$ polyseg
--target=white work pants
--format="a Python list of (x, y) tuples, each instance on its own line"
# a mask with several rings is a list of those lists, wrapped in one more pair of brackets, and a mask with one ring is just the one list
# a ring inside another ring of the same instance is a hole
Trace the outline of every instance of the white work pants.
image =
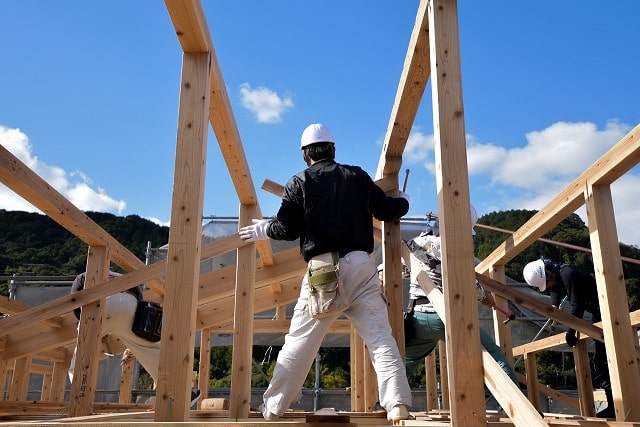
[[(137, 298), (127, 292), (122, 292), (107, 297), (104, 311), (104, 315), (102, 325), (101, 336), (112, 334), (120, 339), (125, 346), (130, 349), (136, 358), (155, 381), (157, 380), (160, 349), (160, 342), (151, 342), (135, 335), (131, 330), (137, 305)], [(77, 346), (74, 352), (69, 371), (69, 379), (73, 382), (73, 374), (77, 349)]]
[[(367, 345), (372, 362), (377, 375), (380, 405), (388, 411), (398, 404), (411, 406), (411, 395), (403, 361), (400, 356), (397, 344), (391, 333), (385, 300), (382, 294), (376, 267), (368, 254), (362, 251), (354, 251), (339, 259), (339, 273), (342, 280), (342, 293), (351, 306), (344, 312)], [(304, 276), (300, 296), (295, 307), (289, 333), (286, 336), (284, 345), (278, 356), (272, 379), (263, 396), (265, 412), (281, 415), (287, 410), (301, 388), (323, 339), (334, 321), (339, 317), (340, 313), (321, 319), (315, 319), (310, 316), (308, 310), (308, 292), (307, 277)]]

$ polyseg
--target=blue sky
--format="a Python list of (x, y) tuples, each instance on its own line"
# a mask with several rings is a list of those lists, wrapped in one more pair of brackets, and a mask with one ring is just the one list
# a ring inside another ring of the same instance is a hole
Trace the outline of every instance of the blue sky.
[[(0, 3), (2, 58), (0, 69), (0, 142), (82, 209), (141, 216), (167, 225), (170, 218), (181, 62), (181, 50), (163, 1), (82, 1), (6, 0)], [(538, 209), (638, 124), (638, 59), (640, 2), (633, 0), (612, 1), (514, 2), (504, 1), (460, 1), (458, 7), (471, 200), (480, 215), (501, 209)], [(276, 214), (280, 199), (260, 189), (265, 178), (282, 184), (305, 167), (298, 149), (300, 133), (309, 123), (322, 122), (334, 132), (338, 162), (359, 165), (374, 176), (417, 12), (419, 1), (374, 0), (280, 1), (209, 0), (202, 2), (264, 216)], [(411, 169), (407, 189), (412, 201), (409, 217), (438, 211), (433, 161), (433, 122), (429, 84), (404, 155), (402, 169)], [(208, 145), (204, 216), (237, 216), (239, 202), (212, 131)], [(636, 167), (612, 188), (620, 241), (640, 246), (640, 212), (637, 207), (640, 172)], [(34, 211), (33, 207), (4, 188), (0, 188), (0, 209)]]

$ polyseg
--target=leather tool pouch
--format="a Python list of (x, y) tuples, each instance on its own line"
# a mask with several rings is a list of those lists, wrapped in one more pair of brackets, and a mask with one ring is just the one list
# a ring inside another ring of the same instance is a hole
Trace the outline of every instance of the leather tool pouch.
[(344, 300), (340, 290), (339, 267), (338, 269), (339, 261), (338, 254), (329, 252), (317, 256), (311, 259), (308, 264), (308, 281), (309, 291), (308, 300), (309, 314), (315, 318), (322, 318), (337, 312), (341, 312), (348, 308), (348, 304)]

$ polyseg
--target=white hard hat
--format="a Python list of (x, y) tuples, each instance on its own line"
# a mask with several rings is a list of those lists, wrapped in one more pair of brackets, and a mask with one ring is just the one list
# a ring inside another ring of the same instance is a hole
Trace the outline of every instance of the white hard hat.
[(377, 271), (378, 273), (384, 270), (384, 264), (382, 263), (377, 266)]
[(531, 286), (538, 288), (540, 292), (546, 291), (546, 274), (544, 261), (541, 259), (531, 262), (526, 265), (523, 270), (523, 275), (526, 282)]
[(471, 225), (472, 232), (472, 236), (474, 236), (476, 233), (474, 226), (476, 225), (478, 218), (477, 213), (473, 205), (470, 205)]
[(335, 143), (333, 136), (330, 130), (325, 126), (319, 123), (315, 123), (308, 126), (303, 132), (301, 138), (301, 149), (309, 145), (321, 142), (328, 142)]

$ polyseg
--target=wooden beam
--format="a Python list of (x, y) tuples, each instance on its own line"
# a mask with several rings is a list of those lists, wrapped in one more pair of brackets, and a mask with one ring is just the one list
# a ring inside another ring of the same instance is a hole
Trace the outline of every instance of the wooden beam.
[(431, 55), (436, 174), (442, 253), (442, 273), (443, 285), (446, 290), (444, 315), (442, 319), (448, 327), (446, 331), (446, 343), (448, 359), (451, 410), (453, 423), (468, 426), (484, 426), (484, 418), (477, 415), (485, 413), (482, 378), (479, 374), (482, 370), (481, 347), (479, 333), (480, 328), (474, 286), (474, 260), (472, 243), (468, 176), (461, 76), (457, 2), (453, 0), (431, 0), (428, 6), (430, 51)]
[[(251, 396), (253, 333), (254, 302), (256, 271), (255, 244), (251, 244), (237, 249), (236, 286), (234, 296), (234, 325), (232, 363), (232, 373), (230, 395), (230, 404), (229, 415), (230, 419), (247, 418), (250, 412)], [(257, 205), (240, 205), (239, 226), (251, 225), (251, 219), (255, 217)]]
[(640, 126), (639, 124), (563, 190), (509, 237), (505, 241), (480, 263), (476, 267), (477, 272), (484, 273), (493, 265), (504, 265), (580, 207), (585, 203), (583, 194), (587, 184), (605, 184), (613, 182), (627, 172), (640, 161)]
[(196, 53), (204, 53), (212, 50), (212, 43), (205, 15), (200, 0), (165, 0), (165, 4), (174, 27), (178, 39), (181, 45), (183, 52)]
[(639, 337), (631, 327), (624, 276), (620, 255), (619, 243), (615, 220), (615, 213), (609, 184), (588, 186), (585, 192), (590, 236), (593, 255), (593, 261), (606, 348), (608, 367), (610, 373), (613, 396), (616, 403), (616, 419), (620, 421), (640, 421), (640, 390), (638, 386), (640, 379), (636, 349)]
[[(109, 247), (112, 260), (126, 271), (131, 271), (143, 267), (144, 263), (84, 213), (76, 207), (50, 185), (2, 146), (0, 146), (0, 181), (30, 203), (77, 237), (90, 246), (104, 246)], [(151, 281), (146, 284), (158, 291), (162, 295), (162, 284), (155, 281)]]
[[(73, 370), (73, 381), (71, 386), (69, 416), (85, 416), (92, 413), (96, 390), (99, 355), (101, 347), (102, 328), (105, 300), (92, 302), (82, 307), (78, 331)], [(110, 262), (109, 251), (107, 247), (96, 247), (90, 246), (87, 254), (86, 273), (84, 287), (88, 289), (98, 286), (108, 280)]]
[(196, 321), (196, 313), (201, 255), (202, 227), (202, 217), (205, 177), (205, 164), (207, 147), (211, 62), (211, 52), (199, 53), (184, 53), (178, 120), (177, 140), (171, 215), (166, 272), (166, 299), (171, 303), (163, 305), (163, 319), (156, 405), (155, 421), (184, 421), (189, 419), (191, 382), (193, 367)]
[(379, 179), (387, 176), (392, 176), (396, 179), (402, 163), (402, 156), (419, 107), (430, 76), (431, 68), (429, 41), (429, 24), (427, 16), (428, 0), (421, 0), (418, 8), (415, 22), (405, 60), (404, 65), (391, 115), (388, 124), (384, 142), (375, 178)]
[(475, 278), (482, 284), (484, 288), (496, 294), (506, 298), (540, 315), (550, 318), (579, 331), (599, 341), (604, 341), (604, 336), (601, 328), (585, 320), (575, 317), (568, 313), (549, 304), (546, 304), (535, 298), (502, 283), (496, 281), (482, 274), (476, 273)]
[[(0, 296), (0, 312), (11, 315), (14, 315), (23, 311), (25, 311), (31, 308), (29, 305), (16, 300), (9, 299), (9, 298), (4, 296)], [(58, 316), (56, 316), (45, 320), (40, 323), (53, 328), (60, 329), (62, 325), (62, 319)]]
[[(482, 362), (478, 373), (483, 377), (485, 383), (501, 406), (515, 425), (534, 425), (542, 427), (547, 425), (534, 407), (530, 405), (517, 386), (508, 376), (486, 350), (482, 348)], [(450, 317), (446, 316), (446, 311), (449, 307), (441, 291), (436, 287), (422, 268), (419, 260), (410, 252), (408, 247), (403, 243), (402, 252), (405, 263), (410, 266), (412, 272), (417, 272), (416, 279), (434, 307), (439, 316), (444, 323), (446, 329), (450, 330), (448, 324)], [(450, 401), (453, 415), (455, 408), (454, 399), (452, 395)], [(467, 376), (471, 376), (475, 373), (466, 371)], [(447, 355), (451, 350), (447, 345)], [(451, 338), (448, 331), (447, 340)], [(481, 395), (484, 402), (484, 391)], [(449, 355), (446, 360), (452, 360)], [(484, 416), (480, 419), (484, 422)]]

